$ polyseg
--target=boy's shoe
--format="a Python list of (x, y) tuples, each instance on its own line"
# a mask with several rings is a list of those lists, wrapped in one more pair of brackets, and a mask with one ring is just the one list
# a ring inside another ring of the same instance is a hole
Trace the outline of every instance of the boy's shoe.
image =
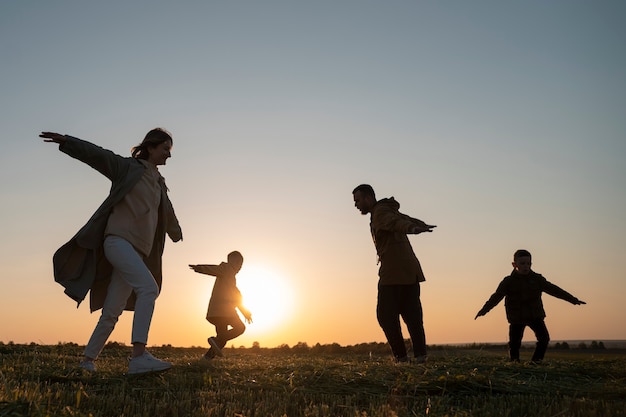
[(128, 374), (138, 374), (163, 371), (171, 368), (172, 364), (168, 362), (160, 360), (151, 355), (149, 352), (145, 351), (141, 356), (135, 358), (131, 358), (129, 362), (129, 369)]
[(84, 360), (79, 363), (79, 368), (91, 373), (95, 373), (96, 371), (96, 367), (94, 361), (86, 361)]
[(209, 361), (215, 358), (216, 354), (214, 349), (212, 348), (211, 347), (202, 357), (202, 358)]
[(223, 355), (222, 349), (221, 348), (214, 337), (209, 337), (207, 340), (210, 345), (214, 350), (215, 351), (215, 355), (222, 357)]

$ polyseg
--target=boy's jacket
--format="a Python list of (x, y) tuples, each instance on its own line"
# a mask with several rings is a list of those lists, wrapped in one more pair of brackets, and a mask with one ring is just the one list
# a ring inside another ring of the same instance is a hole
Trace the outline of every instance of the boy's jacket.
[(574, 303), (577, 301), (577, 298), (554, 284), (550, 283), (541, 275), (532, 271), (526, 275), (520, 274), (514, 270), (511, 274), (502, 280), (495, 292), (485, 304), (482, 309), (485, 313), (494, 307), (505, 297), (505, 309), (508, 322), (516, 324), (528, 323), (535, 320), (541, 320), (546, 317), (541, 298), (543, 292), (558, 298)]

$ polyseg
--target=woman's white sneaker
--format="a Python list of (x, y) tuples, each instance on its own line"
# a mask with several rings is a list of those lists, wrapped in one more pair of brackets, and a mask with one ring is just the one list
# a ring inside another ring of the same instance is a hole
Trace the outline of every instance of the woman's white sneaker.
[(172, 364), (169, 362), (163, 361), (152, 356), (149, 352), (145, 351), (141, 356), (135, 358), (131, 358), (129, 362), (129, 369), (128, 374), (138, 374), (163, 371), (171, 368)]

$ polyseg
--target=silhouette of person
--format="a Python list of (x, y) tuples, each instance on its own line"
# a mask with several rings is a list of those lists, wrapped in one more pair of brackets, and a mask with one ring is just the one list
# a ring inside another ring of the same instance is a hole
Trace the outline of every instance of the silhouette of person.
[(173, 143), (171, 136), (167, 131), (157, 128), (148, 132), (143, 141), (132, 149), (132, 157), (123, 157), (84, 140), (52, 132), (43, 132), (39, 135), (47, 142), (59, 144), (59, 150), (97, 170), (112, 181), (110, 194), (88, 221), (71, 240), (55, 252), (53, 259), (55, 280), (65, 287), (65, 293), (80, 304), (90, 291), (90, 311), (102, 310), (100, 318), (85, 348), (84, 357), (78, 366), (90, 372), (96, 372), (95, 362), (124, 310), (134, 310), (132, 332), (133, 351), (128, 370), (129, 375), (169, 369), (172, 363), (157, 359), (146, 350), (146, 346), (156, 298), (159, 294), (162, 280), (161, 261), (167, 233), (174, 242), (182, 240), (182, 232), (167, 193), (167, 187), (156, 166), (164, 165), (170, 156)]
[(413, 347), (414, 361), (418, 363), (425, 363), (427, 359), (426, 343), (423, 322), (423, 313), (420, 298), (420, 285), (425, 279), (420, 263), (411, 246), (407, 234), (418, 234), (424, 232), (431, 232), (434, 226), (399, 212), (400, 205), (393, 197), (377, 200), (373, 188), (368, 184), (361, 184), (353, 190), (354, 205), (363, 215), (370, 214), (370, 227), (380, 266), (379, 271), (377, 310), (377, 319), (385, 335), (397, 362), (409, 362), (400, 324), (400, 316), (407, 326)]
[(196, 272), (216, 277), (209, 303), (206, 319), (215, 326), (217, 336), (207, 338), (211, 349), (204, 355), (204, 359), (212, 359), (216, 356), (223, 356), (222, 350), (227, 342), (243, 334), (246, 327), (237, 314), (237, 309), (242, 313), (247, 323), (252, 323), (252, 316), (250, 312), (243, 304), (242, 296), (236, 284), (236, 275), (241, 269), (243, 262), (243, 257), (239, 251), (233, 251), (227, 255), (227, 262), (223, 262), (218, 265), (189, 265), (190, 268)]
[(550, 338), (544, 319), (546, 317), (541, 298), (543, 292), (567, 301), (575, 305), (587, 304), (548, 281), (541, 275), (531, 270), (532, 261), (530, 252), (523, 249), (515, 251), (512, 264), (514, 268), (511, 274), (502, 280), (495, 291), (476, 315), (475, 319), (486, 314), (504, 298), (505, 302), (506, 317), (509, 323), (509, 353), (511, 361), (520, 361), (520, 349), (524, 331), (527, 326), (533, 330), (537, 339), (536, 347), (530, 362), (539, 363), (543, 360)]

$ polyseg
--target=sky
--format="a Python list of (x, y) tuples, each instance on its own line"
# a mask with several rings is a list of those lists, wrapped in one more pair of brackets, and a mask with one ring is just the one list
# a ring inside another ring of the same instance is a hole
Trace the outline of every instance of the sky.
[[(0, 238), (0, 342), (85, 345), (100, 314), (89, 312), (88, 300), (77, 307), (52, 277), (52, 254), (84, 224), (108, 194), (110, 184), (105, 177), (37, 137), (41, 131), (53, 131), (82, 138), (124, 156), (155, 126), (167, 128), (175, 139), (171, 159), (161, 168), (183, 231), (183, 242), (167, 242), (163, 259), (164, 280), (153, 318), (148, 345), (206, 346), (215, 329), (204, 319), (214, 278), (192, 272), (187, 264), (220, 264), (231, 250), (240, 250), (246, 259), (237, 281), (255, 321), (230, 346), (334, 343), (345, 345), (386, 341), (376, 321), (377, 263), (368, 220), (355, 209), (351, 193), (356, 184), (371, 183), (379, 198), (395, 196), (402, 212), (437, 226), (434, 232), (409, 237), (428, 279), (421, 286), (427, 344), (505, 343), (508, 331), (503, 302), (478, 321), (473, 317), (511, 269), (513, 251), (522, 247), (533, 253), (533, 269), (588, 304), (579, 307), (544, 294), (546, 321), (552, 340), (626, 340), (624, 253), (626, 242), (626, 4), (621, 1), (356, 1), (94, 1), (3, 2), (0, 6), (0, 115), (2, 122)], [(129, 344), (132, 313), (125, 312), (109, 340)]]

